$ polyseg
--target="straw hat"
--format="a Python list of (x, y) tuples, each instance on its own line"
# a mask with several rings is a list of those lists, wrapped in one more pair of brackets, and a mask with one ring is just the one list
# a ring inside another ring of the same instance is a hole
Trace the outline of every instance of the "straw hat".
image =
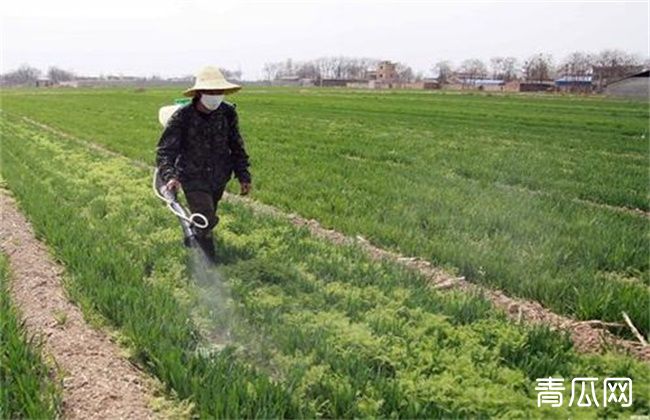
[(225, 78), (220, 70), (216, 67), (208, 66), (200, 70), (196, 77), (194, 86), (184, 92), (184, 96), (194, 96), (195, 91), (200, 90), (224, 90), (224, 94), (231, 94), (241, 89), (241, 86), (228, 82)]

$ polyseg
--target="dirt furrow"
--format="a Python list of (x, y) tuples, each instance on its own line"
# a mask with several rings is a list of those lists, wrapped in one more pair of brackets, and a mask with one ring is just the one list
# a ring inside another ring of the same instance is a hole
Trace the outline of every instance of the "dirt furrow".
[(0, 246), (9, 259), (12, 276), (10, 291), (12, 299), (24, 320), (29, 335), (43, 337), (45, 352), (53, 357), (59, 371), (55, 374), (62, 379), (63, 391), (63, 417), (73, 419), (122, 418), (145, 419), (154, 417), (154, 413), (149, 406), (151, 395), (145, 384), (146, 377), (123, 357), (119, 346), (103, 333), (92, 328), (85, 321), (79, 308), (68, 300), (62, 284), (63, 268), (54, 261), (43, 244), (36, 239), (31, 225), (19, 211), (15, 201), (6, 190), (0, 189)]
[[(387, 259), (401, 264), (420, 273), (430, 280), (433, 287), (439, 290), (459, 290), (481, 293), (498, 308), (503, 309), (510, 319), (529, 324), (545, 324), (553, 328), (569, 332), (577, 350), (583, 352), (600, 352), (604, 349), (614, 347), (628, 352), (640, 360), (650, 362), (650, 346), (645, 346), (638, 342), (619, 338), (606, 329), (613, 324), (597, 320), (579, 321), (556, 313), (544, 307), (538, 302), (508, 296), (501, 291), (484, 287), (450, 275), (432, 264), (419, 258), (406, 256), (377, 247), (362, 237), (352, 238), (334, 230), (324, 228), (314, 219), (309, 220), (294, 214), (289, 214), (272, 206), (225, 192), (224, 200), (241, 203), (259, 213), (289, 219), (294, 225), (307, 228), (313, 235), (338, 244), (356, 244), (375, 260)], [(95, 150), (101, 151), (112, 156), (126, 157), (95, 143), (79, 139), (70, 134), (23, 116), (24, 121)], [(127, 158), (137, 166), (154, 170), (150, 166), (138, 160)], [(647, 217), (647, 213), (636, 212), (626, 208), (616, 208), (626, 212), (630, 212)], [(606, 206), (596, 203), (596, 205), (610, 208), (613, 206)]]

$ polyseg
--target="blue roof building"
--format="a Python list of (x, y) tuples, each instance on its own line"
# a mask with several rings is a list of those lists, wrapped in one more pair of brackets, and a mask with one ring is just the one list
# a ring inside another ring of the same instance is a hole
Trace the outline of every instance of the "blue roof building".
[(575, 91), (591, 91), (592, 87), (592, 75), (577, 76), (567, 75), (569, 76), (564, 76), (555, 80), (555, 85), (558, 89), (562, 90)]

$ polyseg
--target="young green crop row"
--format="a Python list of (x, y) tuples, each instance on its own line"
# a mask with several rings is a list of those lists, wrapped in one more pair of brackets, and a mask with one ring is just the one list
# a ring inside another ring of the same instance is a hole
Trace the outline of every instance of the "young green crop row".
[[(648, 311), (650, 277), (647, 240), (648, 225), (646, 216), (598, 205), (649, 210), (646, 191), (647, 169), (648, 109), (643, 104), (594, 99), (407, 93), (352, 92), (343, 90), (264, 90), (238, 93), (240, 122), (252, 157), (256, 199), (307, 217), (352, 236), (360, 234), (380, 246), (421, 257), (465, 276), (468, 280), (504, 290), (511, 295), (537, 300), (550, 309), (581, 319), (598, 319), (620, 322), (623, 310), (646, 335), (650, 330)], [(156, 117), (158, 107), (171, 101), (176, 91), (93, 90), (42, 94), (18, 91), (5, 94), (3, 107), (10, 112), (31, 117), (79, 137), (94, 141), (129, 157), (153, 164), (155, 145), (160, 133)]]
[[(621, 355), (587, 356), (576, 354), (567, 338), (543, 328), (530, 328), (510, 323), (481, 297), (457, 293), (441, 294), (429, 288), (425, 279), (394, 264), (372, 262), (354, 246), (337, 246), (318, 240), (284, 220), (254, 214), (241, 204), (223, 203), (218, 236), (220, 268), (213, 279), (223, 278), (230, 292), (223, 303), (232, 307), (231, 342), (223, 351), (211, 351), (204, 330), (210, 319), (197, 319), (196, 306), (205, 302), (206, 285), (193, 286), (177, 223), (149, 192), (149, 174), (125, 158), (109, 156), (38, 129), (6, 114), (0, 119), (2, 132), (2, 174), (40, 235), (45, 237), (70, 274), (70, 294), (86, 308), (101, 314), (123, 333), (137, 361), (162, 380), (175, 395), (193, 402), (196, 414), (206, 417), (325, 417), (540, 416), (611, 415), (649, 412), (650, 368)], [(615, 405), (593, 409), (536, 407), (535, 378), (551, 376), (570, 378), (578, 376), (630, 376), (634, 382), (634, 405), (627, 410)]]
[(39, 337), (30, 337), (19, 320), (19, 316), (10, 299), (9, 290), (10, 272), (7, 258), (4, 253), (0, 253), (0, 418), (55, 418), (60, 406), (60, 392), (49, 375), (49, 370), (42, 360)]

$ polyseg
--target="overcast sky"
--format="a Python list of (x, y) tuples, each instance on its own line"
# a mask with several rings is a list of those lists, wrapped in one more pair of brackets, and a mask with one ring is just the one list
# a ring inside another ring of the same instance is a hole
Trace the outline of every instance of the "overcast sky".
[(110, 74), (175, 76), (195, 73), (202, 65), (211, 64), (232, 69), (241, 69), (246, 80), (261, 77), (263, 63), (291, 58), (298, 61), (329, 55), (340, 55), (386, 59), (403, 62), (428, 75), (433, 63), (447, 58), (457, 64), (464, 59), (476, 57), (487, 60), (496, 54), (524, 58), (535, 52), (549, 52), (557, 61), (574, 50), (597, 51), (607, 48), (618, 48), (649, 57), (649, 1), (625, 2), (476, 2), (324, 0), (312, 1), (144, 0), (77, 1), (69, 0), (20, 1), (6, 0), (1, 7), (2, 53), (0, 71), (7, 72), (26, 62), (45, 71), (51, 64), (86, 75)]

